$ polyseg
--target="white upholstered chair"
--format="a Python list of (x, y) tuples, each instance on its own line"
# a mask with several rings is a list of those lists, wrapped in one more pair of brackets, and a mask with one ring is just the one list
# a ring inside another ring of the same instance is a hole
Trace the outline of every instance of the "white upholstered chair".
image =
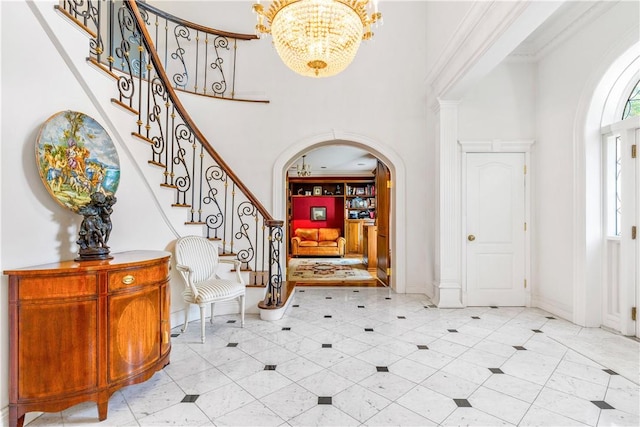
[[(237, 260), (228, 260), (220, 258), (218, 254), (218, 246), (207, 238), (199, 236), (186, 236), (177, 240), (175, 249), (176, 257), (176, 267), (183, 277), (185, 284), (183, 295), (184, 300), (188, 303), (185, 309), (185, 321), (182, 331), (186, 331), (188, 323), (189, 304), (196, 304), (200, 307), (201, 327), (201, 342), (205, 343), (205, 310), (207, 304), (211, 304), (211, 322), (213, 323), (214, 304), (217, 302), (240, 299), (241, 326), (244, 327), (245, 293), (245, 285), (240, 273), (241, 262)], [(235, 264), (235, 280), (222, 279), (216, 274), (220, 263)]]

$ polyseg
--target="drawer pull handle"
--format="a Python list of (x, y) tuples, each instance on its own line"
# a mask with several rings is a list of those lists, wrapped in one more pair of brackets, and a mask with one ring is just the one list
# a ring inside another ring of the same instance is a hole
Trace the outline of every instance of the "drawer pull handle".
[(122, 278), (122, 283), (126, 285), (129, 285), (135, 282), (135, 277), (132, 275), (127, 275)]

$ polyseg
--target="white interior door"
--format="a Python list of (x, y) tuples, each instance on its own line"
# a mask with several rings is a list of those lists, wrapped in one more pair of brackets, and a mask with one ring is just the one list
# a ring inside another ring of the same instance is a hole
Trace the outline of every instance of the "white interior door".
[(467, 305), (524, 306), (526, 301), (525, 288), (525, 158), (525, 153), (468, 153), (466, 157), (466, 232), (465, 236), (466, 254), (466, 279)]

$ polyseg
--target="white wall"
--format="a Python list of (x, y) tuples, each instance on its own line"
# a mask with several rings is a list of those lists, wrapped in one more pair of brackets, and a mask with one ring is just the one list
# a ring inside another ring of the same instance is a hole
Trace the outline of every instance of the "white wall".
[(459, 140), (517, 140), (532, 139), (536, 133), (535, 107), (536, 103), (536, 66), (531, 63), (506, 61), (497, 67), (464, 96), (459, 105)]
[[(394, 213), (403, 224), (410, 225), (410, 234), (401, 236), (406, 239), (404, 254), (398, 266), (406, 276), (405, 291), (410, 292), (426, 292), (426, 284), (432, 276), (432, 261), (427, 255), (433, 242), (425, 237), (434, 220), (431, 202), (433, 157), (427, 154), (430, 149), (426, 134), (426, 101), (422, 88), (427, 66), (423, 41), (426, 37), (422, 19), (426, 3), (419, 2), (384, 3), (385, 25), (378, 29), (372, 42), (363, 43), (355, 61), (342, 73), (329, 79), (311, 79), (297, 75), (283, 65), (268, 40), (256, 41), (257, 47), (250, 47), (255, 55), (245, 58), (245, 66), (254, 71), (249, 80), (238, 80), (239, 91), (253, 91), (252, 81), (260, 81), (270, 104), (250, 104), (211, 100), (184, 94), (181, 99), (199, 127), (230, 166), (271, 212), (277, 212), (281, 206), (274, 206), (270, 197), (276, 185), (284, 193), (284, 186), (264, 178), (271, 175), (275, 164), (293, 145), (301, 145), (318, 134), (351, 133), (376, 142), (382, 149), (402, 160), (402, 169), (406, 170), (406, 188), (394, 188), (406, 194), (408, 206), (399, 206)], [(251, 32), (255, 21), (251, 20), (245, 32)], [(297, 156), (284, 159), (293, 161)], [(417, 41), (407, 45), (407, 40)]]
[(537, 247), (534, 267), (535, 281), (533, 290), (539, 306), (565, 314), (572, 314), (576, 309), (573, 302), (576, 289), (584, 286), (584, 280), (594, 280), (581, 274), (575, 262), (586, 248), (576, 248), (573, 243), (583, 241), (585, 230), (580, 228), (580, 216), (584, 216), (586, 207), (579, 204), (584, 186), (584, 151), (577, 147), (584, 147), (584, 143), (575, 139), (581, 135), (575, 130), (585, 127), (584, 118), (579, 109), (581, 103), (588, 103), (598, 82), (608, 65), (601, 62), (605, 57), (609, 62), (624, 52), (634, 40), (639, 40), (639, 2), (619, 2), (587, 24), (561, 44), (551, 49), (538, 63), (536, 116), (537, 120), (536, 151), (533, 164), (536, 169), (535, 196), (537, 207), (536, 232)]
[[(25, 2), (1, 2), (2, 58), (1, 80), (2, 94), (2, 121), (0, 155), (0, 254), (0, 270), (12, 269), (73, 258), (77, 255), (77, 230), (82, 218), (57, 204), (44, 187), (37, 170), (35, 152), (36, 141), (40, 127), (51, 115), (64, 110), (80, 111), (94, 118), (106, 128), (106, 120), (93, 105), (37, 21)], [(175, 237), (155, 210), (154, 202), (118, 141), (114, 140), (120, 156), (121, 180), (112, 217), (113, 229), (109, 242), (113, 252), (137, 249), (165, 249)], [(8, 401), (8, 369), (7, 290), (8, 285), (6, 276), (1, 276), (0, 283), (2, 328), (0, 332), (0, 378), (0, 407), (6, 408)], [(88, 40), (77, 31), (71, 28), (72, 48), (79, 48), (81, 63), (86, 54)], [(84, 71), (90, 75), (96, 88), (114, 84), (84, 63)], [(53, 2), (42, 6), (53, 10)], [(68, 26), (57, 14), (55, 19)], [(28, 37), (17, 37), (25, 34), (28, 28)], [(113, 139), (115, 133), (107, 129)]]

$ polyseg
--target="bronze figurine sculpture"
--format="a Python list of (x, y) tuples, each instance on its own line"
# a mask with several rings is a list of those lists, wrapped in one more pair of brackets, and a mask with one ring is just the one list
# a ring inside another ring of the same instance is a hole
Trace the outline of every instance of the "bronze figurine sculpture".
[(77, 243), (80, 247), (79, 256), (75, 261), (94, 260), (102, 260), (114, 258), (109, 253), (109, 247), (107, 244), (112, 228), (110, 216), (113, 211), (112, 206), (117, 202), (114, 196), (107, 196), (100, 192), (96, 192), (91, 195), (91, 201), (86, 205), (80, 208), (79, 212), (84, 218), (80, 227)]

